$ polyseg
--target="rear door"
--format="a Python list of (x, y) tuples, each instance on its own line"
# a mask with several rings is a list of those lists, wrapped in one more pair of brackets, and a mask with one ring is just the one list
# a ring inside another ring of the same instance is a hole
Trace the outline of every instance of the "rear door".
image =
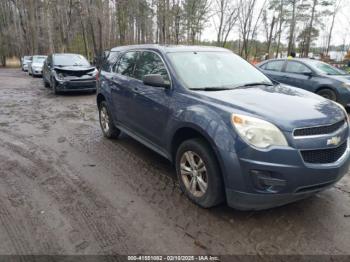
[(266, 75), (267, 75), (272, 79), (278, 82), (283, 82), (283, 75), (282, 70), (285, 64), (285, 60), (272, 60), (274, 61), (270, 61), (264, 64), (260, 67)]
[(283, 82), (289, 85), (305, 89), (306, 90), (313, 91), (314, 87), (316, 83), (314, 78), (312, 74), (313, 74), (312, 70), (309, 67), (302, 63), (298, 61), (287, 61), (284, 71), (284, 78)]
[(110, 85), (113, 107), (114, 112), (113, 116), (115, 121), (130, 129), (134, 130), (136, 127), (132, 118), (133, 112), (135, 106), (133, 86), (134, 88), (137, 84), (138, 80), (134, 79), (134, 71), (136, 63), (137, 58), (139, 53), (138, 51), (127, 51), (126, 53), (122, 54), (118, 62), (114, 68), (115, 73), (113, 75), (110, 79)]

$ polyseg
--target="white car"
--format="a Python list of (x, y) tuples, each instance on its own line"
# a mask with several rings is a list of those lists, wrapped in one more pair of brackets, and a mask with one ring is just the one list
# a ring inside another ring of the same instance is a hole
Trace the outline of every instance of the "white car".
[(36, 76), (41, 76), (42, 74), (42, 70), (45, 59), (46, 61), (47, 56), (39, 55), (34, 55), (32, 58), (31, 64), (30, 62), (28, 66), (28, 71), (29, 75)]
[(21, 60), (22, 71), (28, 71), (28, 64), (31, 62), (32, 56), (24, 56)]

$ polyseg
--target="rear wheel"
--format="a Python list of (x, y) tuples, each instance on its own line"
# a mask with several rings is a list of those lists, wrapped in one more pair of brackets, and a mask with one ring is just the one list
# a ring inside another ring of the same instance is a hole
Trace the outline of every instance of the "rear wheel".
[(333, 90), (326, 88), (328, 89), (322, 89), (317, 92), (317, 94), (325, 98), (330, 100), (335, 101), (337, 100), (337, 96), (335, 92)]
[(118, 137), (120, 134), (120, 130), (117, 128), (116, 128), (114, 124), (107, 105), (106, 101), (102, 101), (99, 106), (99, 120), (102, 131), (105, 137), (110, 138), (118, 138)]
[(186, 194), (189, 199), (201, 207), (208, 208), (220, 204), (224, 199), (224, 189), (220, 169), (214, 153), (206, 141), (197, 137), (196, 139), (191, 139), (184, 142), (178, 148), (176, 156), (176, 170), (181, 190)]

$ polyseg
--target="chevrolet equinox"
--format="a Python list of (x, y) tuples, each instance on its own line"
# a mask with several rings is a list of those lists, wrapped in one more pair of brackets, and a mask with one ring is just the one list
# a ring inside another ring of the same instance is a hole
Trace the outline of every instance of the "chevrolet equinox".
[(189, 199), (206, 209), (226, 200), (229, 206), (242, 210), (264, 209), (282, 205), (308, 197), (333, 185), (347, 172), (349, 164), (349, 152), (348, 143), (349, 133), (348, 118), (344, 108), (334, 102), (307, 91), (273, 82), (261, 72), (243, 59), (226, 49), (212, 47), (140, 45), (113, 48), (97, 76), (98, 82), (97, 102), (102, 133), (108, 138), (117, 138), (122, 131), (160, 154), (174, 163), (180, 186)]

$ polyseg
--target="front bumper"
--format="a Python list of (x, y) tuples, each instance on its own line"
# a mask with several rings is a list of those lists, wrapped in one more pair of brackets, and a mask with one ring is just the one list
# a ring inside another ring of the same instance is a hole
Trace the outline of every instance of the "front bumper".
[(56, 87), (58, 91), (63, 92), (85, 91), (92, 91), (96, 90), (96, 80), (94, 79), (89, 79), (85, 80), (67, 80), (69, 81), (63, 80), (57, 80), (57, 85)]
[(40, 69), (36, 69), (32, 68), (31, 73), (35, 76), (41, 76), (42, 74), (42, 70)]
[[(329, 188), (342, 178), (348, 171), (350, 163), (350, 150), (348, 141), (347, 149), (341, 158), (333, 164), (309, 164), (304, 162), (298, 150), (293, 148), (275, 148), (268, 152), (260, 152), (248, 147), (241, 152), (228, 154), (224, 159), (224, 166), (227, 204), (231, 207), (242, 210), (257, 210), (266, 209), (287, 204), (310, 196), (318, 192)], [(265, 178), (268, 183), (271, 181), (276, 184), (261, 187), (261, 181), (265, 182)]]

